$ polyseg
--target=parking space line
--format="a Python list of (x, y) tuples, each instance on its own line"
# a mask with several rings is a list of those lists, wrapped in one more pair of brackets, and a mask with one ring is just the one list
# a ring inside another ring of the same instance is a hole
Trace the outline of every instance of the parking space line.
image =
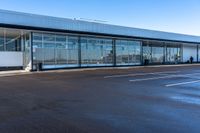
[(200, 82), (200, 80), (195, 80), (197, 81), (184, 82), (172, 84), (164, 85), (167, 87), (171, 87), (176, 86), (189, 84), (196, 83)]
[(186, 74), (172, 75), (158, 77), (148, 78), (140, 79), (128, 80), (131, 82), (138, 82), (143, 81), (154, 80), (163, 79), (170, 78), (181, 77), (185, 77), (197, 75), (200, 75), (200, 73), (195, 73), (191, 74)]
[(131, 74), (117, 75), (106, 76), (103, 78), (118, 78), (123, 77), (136, 76), (141, 76), (150, 75), (163, 74), (173, 74), (181, 72), (179, 71), (163, 71), (165, 72), (161, 72), (147, 73), (141, 73)]
[(149, 78), (141, 79), (129, 80), (131, 82), (136, 82), (143, 81), (154, 80), (161, 79), (170, 78), (177, 77), (177, 75), (169, 75), (167, 76), (157, 77)]

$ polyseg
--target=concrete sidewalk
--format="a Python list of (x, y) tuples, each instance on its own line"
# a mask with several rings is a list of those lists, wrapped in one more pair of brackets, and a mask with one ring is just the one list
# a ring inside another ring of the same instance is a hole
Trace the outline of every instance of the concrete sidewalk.
[(19, 70), (5, 71), (0, 71), (0, 77), (14, 76), (19, 75), (35, 74), (38, 73), (54, 73), (71, 72), (75, 72), (86, 71), (103, 70), (121, 69), (130, 69), (147, 68), (157, 68), (162, 67), (160, 68), (165, 67), (179, 67), (200, 66), (200, 64), (175, 64), (173, 65), (154, 65), (142, 66), (138, 66), (122, 67), (106, 67), (90, 68), (85, 68), (69, 69), (61, 69), (55, 70), (39, 71), (31, 72), (23, 70)]
[(24, 70), (13, 70), (11, 71), (0, 71), (0, 77), (14, 76), (19, 75), (31, 74), (31, 72), (28, 72)]

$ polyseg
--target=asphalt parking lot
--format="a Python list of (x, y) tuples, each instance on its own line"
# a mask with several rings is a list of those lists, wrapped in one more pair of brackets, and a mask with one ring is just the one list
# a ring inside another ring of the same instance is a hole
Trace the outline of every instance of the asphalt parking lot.
[(96, 70), (75, 71), (69, 72), (61, 71), (38, 73), (24, 75), (0, 77), (0, 133), (158, 133), (200, 133), (200, 64), (195, 66), (151, 67), (140, 68)]

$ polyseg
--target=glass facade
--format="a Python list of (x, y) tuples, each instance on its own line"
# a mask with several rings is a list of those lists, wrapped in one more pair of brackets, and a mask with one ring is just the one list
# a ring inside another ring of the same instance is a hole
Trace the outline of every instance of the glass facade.
[(157, 63), (160, 64), (164, 63), (164, 47), (162, 46), (152, 46), (152, 58), (151, 62), (157, 64)]
[(166, 57), (165, 62), (168, 63), (176, 63), (181, 62), (181, 47), (178, 45), (167, 44), (166, 49)]
[(26, 33), (26, 31), (22, 30), (14, 29), (4, 28), (0, 28), (0, 51), (22, 51), (23, 49), (22, 50), (23, 46), (23, 37)]
[(181, 52), (181, 44), (171, 43), (156, 41), (142, 41), (144, 42), (134, 40), (124, 39), (115, 39), (98, 37), (94, 37), (73, 35), (52, 33), (34, 32), (32, 37), (33, 41), (33, 69), (35, 70), (38, 64), (42, 63), (44, 69), (59, 68), (82, 67), (110, 66), (119, 66), (138, 65), (145, 64), (147, 60), (149, 64), (154, 64), (177, 63), (181, 62), (182, 53)]
[(181, 55), (182, 57), (181, 50), (181, 46), (182, 45), (173, 43), (157, 42), (150, 41), (146, 42), (143, 42), (143, 61), (144, 65), (145, 63), (148, 59), (148, 63), (153, 64), (166, 64), (177, 63), (181, 62)]
[(113, 59), (113, 44), (112, 39), (95, 38), (85, 37), (81, 37), (81, 66), (112, 66), (114, 62)]
[(78, 37), (72, 36), (55, 34), (37, 33), (33, 33), (33, 61), (34, 69), (35, 69), (37, 64), (40, 63), (42, 63), (44, 68), (51, 68), (74, 67), (78, 67)]
[(19, 29), (4, 28), (0, 28), (0, 52), (23, 52), (23, 64), (24, 68), (31, 68), (28, 70), (36, 70), (41, 63), (43, 69), (65, 68), (80, 67), (87, 67), (110, 66), (129, 66), (145, 64), (175, 64), (187, 61), (192, 55), (196, 60), (200, 61), (200, 44), (193, 44), (165, 41), (139, 39), (115, 38), (110, 37), (106, 36), (84, 35), (61, 33), (52, 33), (41, 31), (31, 31)]
[(139, 41), (135, 41), (121, 40), (116, 40), (116, 64), (119, 65), (137, 65), (141, 64), (141, 43)]
[(38, 64), (42, 63), (44, 69), (58, 68), (77, 67), (110, 66), (114, 66), (116, 61), (116, 65), (137, 65), (141, 64), (141, 41), (121, 40), (115, 40), (107, 38), (95, 37), (80, 36), (48, 33), (38, 33), (34, 32), (32, 38), (33, 36), (33, 69), (36, 70)]

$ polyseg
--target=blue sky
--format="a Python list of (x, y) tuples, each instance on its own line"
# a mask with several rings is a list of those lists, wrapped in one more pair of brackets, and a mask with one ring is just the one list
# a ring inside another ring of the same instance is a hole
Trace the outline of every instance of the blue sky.
[(0, 0), (0, 9), (4, 9), (38, 14), (69, 18), (86, 18), (96, 20), (105, 20), (109, 24), (121, 25), (139, 28), (150, 29), (165, 31), (188, 34), (200, 35), (200, 15), (199, 17), (200, 9), (200, 0)]

